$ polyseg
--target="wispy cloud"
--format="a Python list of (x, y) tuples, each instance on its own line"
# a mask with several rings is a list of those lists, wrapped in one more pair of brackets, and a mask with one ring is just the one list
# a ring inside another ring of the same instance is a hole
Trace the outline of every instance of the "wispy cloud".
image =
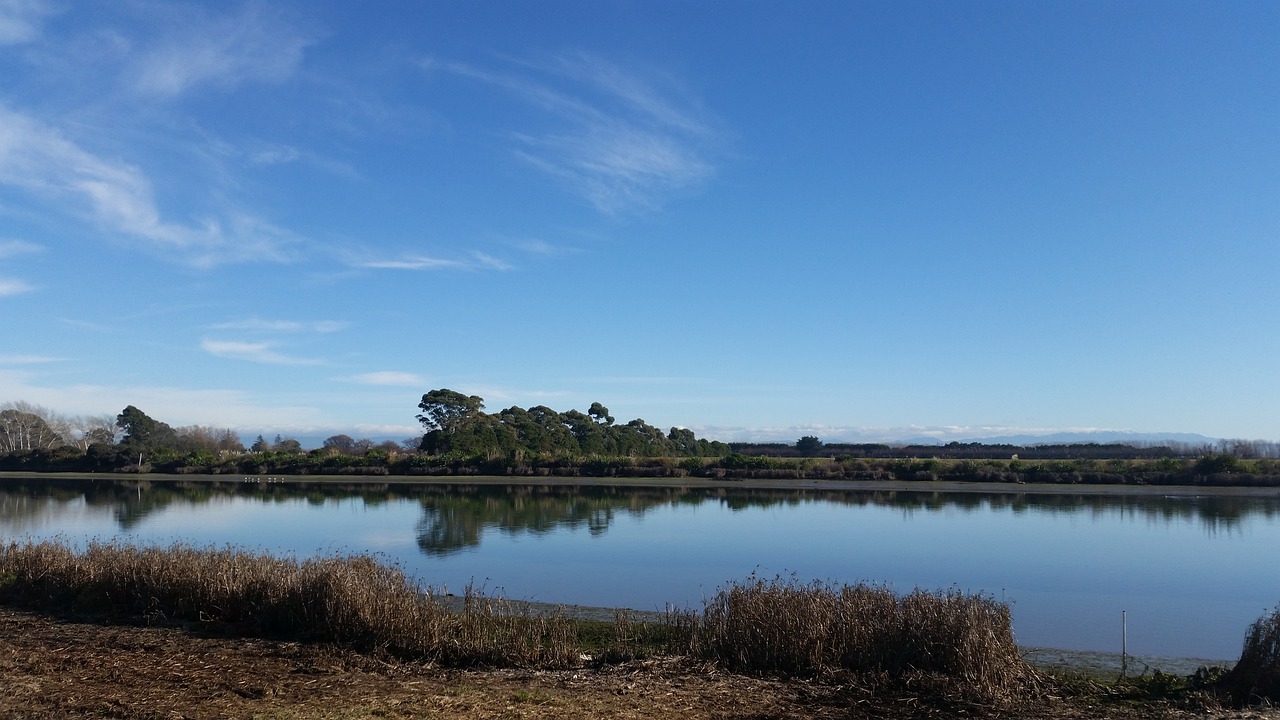
[(317, 407), (269, 403), (260, 393), (226, 389), (209, 389), (163, 386), (124, 386), (83, 384), (47, 386), (34, 382), (27, 371), (0, 369), (0, 398), (15, 398), (54, 408), (63, 413), (92, 415), (108, 413), (113, 415), (128, 405), (140, 407), (151, 416), (175, 426), (191, 424), (261, 429), (278, 428), (283, 432), (286, 428), (312, 426), (324, 421), (324, 412)]
[(26, 282), (18, 279), (6, 278), (0, 278), (0, 297), (5, 297), (17, 295), (33, 291), (36, 287)]
[(32, 243), (20, 240), (0, 240), (0, 258), (10, 257), (19, 255), (36, 253), (43, 250), (42, 246)]
[(42, 0), (3, 0), (0, 4), (0, 46), (28, 42), (40, 37), (43, 20), (55, 12), (53, 4)]
[(314, 365), (321, 364), (319, 360), (286, 355), (274, 349), (274, 344), (266, 342), (220, 341), (206, 339), (201, 342), (201, 348), (214, 356), (225, 358), (265, 364), (282, 365)]
[(427, 69), (442, 67), (458, 75), (496, 86), (538, 109), (552, 124), (543, 130), (520, 129), (510, 132), (517, 145), (512, 151), (525, 162), (558, 179), (604, 213), (657, 205), (671, 193), (702, 183), (714, 174), (709, 150), (717, 141), (717, 134), (694, 102), (680, 96), (677, 86), (669, 78), (629, 71), (592, 54), (563, 54), (549, 63), (518, 65), (523, 72), (494, 72), (461, 63), (426, 63)]
[(329, 320), (303, 322), (286, 320), (271, 320), (254, 317), (217, 323), (211, 327), (218, 329), (248, 330), (278, 332), (302, 332), (331, 333), (341, 331), (349, 326), (349, 322)]
[(101, 225), (115, 232), (178, 252), (179, 259), (199, 267), (254, 260), (284, 261), (288, 255), (286, 248), (297, 240), (291, 233), (244, 212), (231, 210), (221, 218), (207, 218), (194, 226), (164, 220), (156, 203), (150, 181), (140, 168), (122, 161), (105, 159), (88, 151), (68, 139), (56, 129), (27, 116), (0, 106), (0, 184), (21, 188), (57, 202), (67, 198), (77, 199)]
[(301, 158), (302, 154), (297, 148), (289, 146), (276, 146), (258, 150), (250, 156), (250, 162), (255, 165), (272, 165), (287, 164), (295, 162)]
[(293, 75), (301, 63), (305, 49), (315, 42), (314, 38), (274, 11), (271, 3), (248, 3), (236, 14), (212, 15), (205, 11), (186, 9), (180, 14), (174, 14), (174, 22), (160, 42), (142, 54), (135, 70), (135, 89), (147, 95), (167, 97), (176, 96), (206, 85), (226, 89), (248, 82), (280, 83)]
[(413, 270), (442, 270), (449, 269), (472, 270), (508, 270), (512, 268), (511, 264), (503, 260), (481, 252), (474, 252), (463, 258), (444, 258), (413, 254), (391, 259), (352, 260), (350, 264), (354, 267), (369, 269)]
[(64, 358), (50, 356), (36, 355), (0, 355), (0, 364), (11, 365), (20, 365), (43, 364), (62, 362)]
[(413, 255), (398, 259), (386, 260), (371, 260), (354, 263), (356, 267), (372, 269), (390, 269), (413, 270), (454, 268), (463, 267), (461, 261)]
[(425, 387), (428, 381), (422, 376), (414, 373), (394, 371), (379, 371), (354, 375), (348, 380), (359, 384), (379, 386), (410, 387)]
[(499, 258), (477, 251), (472, 254), (472, 265), (479, 268), (503, 271), (513, 268), (511, 264)]

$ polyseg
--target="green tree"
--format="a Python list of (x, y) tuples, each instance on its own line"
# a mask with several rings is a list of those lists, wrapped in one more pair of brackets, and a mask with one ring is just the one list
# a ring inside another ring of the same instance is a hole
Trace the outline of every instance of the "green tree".
[(437, 389), (424, 394), (418, 406), (422, 412), (416, 416), (427, 432), (422, 440), (422, 449), (432, 453), (446, 452), (453, 449), (455, 435), (467, 424), (475, 420), (481, 413), (484, 407), (482, 398), (478, 396), (467, 396), (449, 389)]
[(125, 433), (120, 445), (130, 452), (147, 452), (162, 448), (172, 449), (177, 443), (177, 435), (173, 428), (167, 424), (156, 420), (134, 406), (129, 405), (117, 416), (116, 423)]
[(562, 414), (562, 420), (574, 437), (581, 452), (588, 455), (604, 454), (607, 450), (607, 435), (604, 427), (596, 422), (593, 418), (577, 410), (571, 410)]
[(588, 411), (588, 415), (595, 419), (599, 423), (606, 425), (613, 425), (614, 421), (613, 417), (609, 415), (609, 409), (598, 402), (593, 402)]
[(680, 455), (695, 455), (699, 454), (699, 442), (693, 431), (687, 428), (682, 428), (672, 427), (669, 432), (667, 438), (671, 445), (671, 448), (674, 453)]
[(816, 436), (803, 436), (796, 442), (795, 446), (797, 450), (801, 455), (808, 456), (816, 455), (821, 452), (823, 445), (822, 441)]

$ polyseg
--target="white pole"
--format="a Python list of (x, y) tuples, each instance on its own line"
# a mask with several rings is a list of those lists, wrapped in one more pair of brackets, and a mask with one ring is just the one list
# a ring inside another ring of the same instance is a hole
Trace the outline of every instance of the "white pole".
[(1127, 669), (1127, 611), (1122, 609), (1122, 676)]

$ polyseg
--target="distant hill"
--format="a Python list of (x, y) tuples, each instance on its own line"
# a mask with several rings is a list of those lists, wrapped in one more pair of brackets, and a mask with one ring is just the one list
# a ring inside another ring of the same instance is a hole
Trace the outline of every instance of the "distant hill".
[[(1044, 435), (1035, 435), (1027, 434), (1000, 436), (965, 438), (958, 442), (978, 442), (988, 444), (1004, 444), (1020, 446), (1097, 443), (1102, 444), (1116, 443), (1150, 445), (1156, 445), (1172, 442), (1198, 446), (1216, 444), (1219, 439), (1193, 433), (1143, 433), (1123, 431), (1090, 431), (1086, 432), (1063, 432)], [(927, 440), (925, 444), (940, 444), (935, 440)]]

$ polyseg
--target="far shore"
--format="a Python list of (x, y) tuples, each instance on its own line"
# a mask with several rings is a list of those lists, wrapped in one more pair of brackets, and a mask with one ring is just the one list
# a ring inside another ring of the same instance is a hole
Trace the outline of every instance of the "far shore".
[(1162, 485), (1044, 484), (943, 481), (825, 480), (763, 479), (723, 480), (690, 477), (678, 478), (578, 477), (552, 476), (477, 476), (455, 475), (429, 476), (395, 475), (285, 475), (117, 473), (42, 473), (0, 472), (0, 481), (14, 479), (35, 479), (134, 482), (192, 482), (366, 485), (457, 485), (555, 487), (604, 487), (775, 490), (798, 491), (874, 491), (941, 493), (1020, 494), (1057, 494), (1111, 496), (1144, 496), (1280, 498), (1280, 487)]

